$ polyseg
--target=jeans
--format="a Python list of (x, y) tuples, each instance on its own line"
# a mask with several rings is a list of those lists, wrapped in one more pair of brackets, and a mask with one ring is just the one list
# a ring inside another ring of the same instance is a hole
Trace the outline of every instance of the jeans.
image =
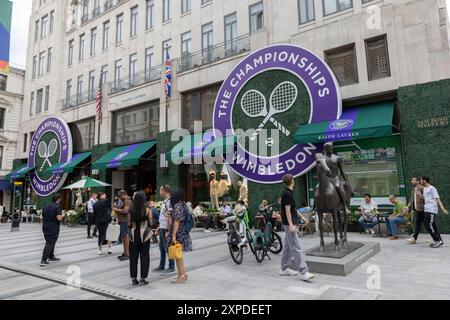
[(403, 216), (396, 216), (398, 217), (391, 218), (387, 218), (386, 223), (387, 230), (388, 234), (389, 234), (393, 236), (397, 236), (397, 225), (399, 224), (401, 224), (399, 225), (407, 223)]
[[(166, 262), (167, 251), (165, 247), (165, 237), (166, 233), (170, 230), (164, 229), (160, 229), (159, 232), (159, 239), (160, 261), (159, 268), (161, 269), (165, 269), (165, 260)], [(175, 261), (171, 259), (169, 259), (169, 266), (170, 270), (175, 268)]]
[(54, 233), (44, 233), (44, 237), (46, 242), (43, 251), (42, 257), (41, 261), (46, 261), (49, 259), (54, 258), (54, 249), (59, 236), (59, 231), (58, 231)]
[(424, 212), (424, 223), (427, 230), (430, 234), (432, 237), (434, 241), (442, 241), (442, 239), (440, 234), (438, 231), (436, 221), (436, 214), (431, 213), (427, 212)]
[(134, 242), (130, 242), (130, 278), (137, 278), (137, 270), (138, 260), (140, 260), (140, 268), (141, 278), (145, 280), (148, 276), (150, 263), (150, 257), (149, 253), (150, 247), (150, 241), (142, 242), (140, 235), (140, 230), (136, 228), (134, 235)]
[(378, 222), (376, 217), (372, 217), (371, 221), (367, 222), (367, 220), (366, 222), (363, 216), (361, 216), (358, 221), (360, 225), (365, 229), (363, 230), (370, 229), (371, 229), (376, 226)]
[(98, 246), (101, 247), (106, 239), (106, 235), (108, 226), (110, 224), (106, 223), (107, 224), (103, 223), (105, 224), (99, 224), (97, 225), (98, 231)]
[(297, 232), (289, 232), (289, 226), (283, 225), (285, 233), (285, 238), (284, 243), (281, 260), (281, 268), (283, 271), (290, 268), (304, 274), (308, 272), (308, 268), (306, 264), (306, 261), (301, 248), (300, 243)]
[(415, 228), (414, 236), (413, 236), (416, 241), (417, 239), (419, 234), (421, 230), (421, 228), (424, 222), (424, 219), (425, 215), (423, 211), (416, 211), (416, 215)]

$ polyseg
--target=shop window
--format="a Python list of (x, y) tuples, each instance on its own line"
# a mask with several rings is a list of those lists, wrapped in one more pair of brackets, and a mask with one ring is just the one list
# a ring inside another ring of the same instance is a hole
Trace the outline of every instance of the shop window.
[(73, 144), (74, 148), (74, 152), (81, 152), (90, 151), (94, 145), (95, 127), (95, 119), (93, 118), (88, 120), (77, 122), (72, 125), (72, 133), (74, 142)]
[(338, 81), (340, 86), (343, 86), (358, 83), (358, 76), (356, 54), (355, 43), (335, 49), (329, 50), (325, 52), (326, 61), (334, 73)]
[(390, 76), (390, 69), (388, 51), (386, 34), (382, 36), (366, 40), (365, 42), (366, 46), (366, 55), (367, 63), (368, 77), (369, 81), (384, 78)]
[(214, 109), (214, 105), (215, 99), (218, 93), (220, 86), (212, 87), (193, 92), (187, 93), (183, 95), (183, 128), (192, 131), (194, 130), (194, 121), (202, 121), (203, 130), (206, 130), (212, 127), (212, 122)]
[(159, 131), (159, 105), (158, 101), (153, 103), (147, 104), (138, 107), (115, 113), (114, 118), (115, 126), (115, 130), (113, 134), (114, 138), (114, 143), (117, 144), (132, 143), (156, 138), (156, 136)]

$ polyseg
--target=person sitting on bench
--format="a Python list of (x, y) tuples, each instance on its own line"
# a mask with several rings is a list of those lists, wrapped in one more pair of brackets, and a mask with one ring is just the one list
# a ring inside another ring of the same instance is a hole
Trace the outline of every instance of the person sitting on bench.
[(197, 219), (200, 222), (204, 225), (204, 232), (211, 232), (212, 226), (213, 225), (212, 218), (203, 210), (206, 210), (206, 205), (205, 203), (201, 203), (193, 209), (193, 214)]

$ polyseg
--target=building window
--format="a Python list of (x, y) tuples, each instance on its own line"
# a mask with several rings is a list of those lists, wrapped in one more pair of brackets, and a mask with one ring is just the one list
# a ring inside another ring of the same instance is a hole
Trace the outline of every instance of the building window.
[(100, 0), (94, 0), (94, 7), (92, 12), (92, 16), (95, 17), (99, 15), (101, 11), (100, 4)]
[(264, 24), (263, 23), (263, 2), (259, 2), (249, 7), (250, 25), (250, 33), (256, 32), (257, 31), (263, 28)]
[(69, 43), (68, 60), (68, 66), (71, 66), (73, 63), (74, 44), (74, 40), (70, 40)]
[(85, 44), (85, 34), (83, 34), (79, 36), (79, 60), (80, 62), (84, 60)]
[(181, 13), (183, 14), (191, 11), (191, 0), (182, 0), (181, 5)]
[(171, 56), (172, 58), (171, 51), (172, 47), (171, 43), (171, 39), (169, 39), (164, 41), (163, 40), (162, 47), (162, 62), (164, 63), (169, 55), (170, 58)]
[(41, 52), (39, 56), (38, 74), (38, 76), (42, 76), (44, 72), (45, 58), (45, 51), (43, 52)]
[(214, 108), (214, 102), (220, 88), (220, 86), (215, 86), (188, 93), (183, 95), (182, 103), (183, 103), (182, 115), (183, 121), (183, 128), (192, 131), (194, 130), (194, 121), (202, 121), (203, 129), (207, 129), (212, 128), (212, 123)]
[(298, 0), (299, 20), (299, 24), (304, 24), (315, 20), (314, 1), (315, 0)]
[(122, 42), (122, 33), (124, 17), (123, 14), (121, 14), (116, 17), (116, 43), (118, 43)]
[(24, 134), (23, 147), (23, 152), (25, 153), (27, 150), (28, 134), (26, 133)]
[(95, 96), (95, 70), (93, 70), (89, 72), (88, 89), (88, 95), (89, 95), (88, 99), (91, 101)]
[(234, 41), (237, 37), (237, 18), (236, 13), (234, 13), (229, 15), (225, 16), (224, 20), (225, 30), (225, 44), (226, 52), (228, 53), (237, 51), (237, 43)]
[(55, 17), (55, 13), (53, 9), (50, 13), (50, 19), (49, 30), (49, 34), (52, 34), (53, 33), (54, 23)]
[(67, 80), (66, 85), (66, 100), (69, 100), (71, 96), (72, 82), (72, 80)]
[(45, 38), (47, 35), (48, 18), (48, 15), (45, 15), (41, 20), (41, 39)]
[(109, 21), (108, 21), (103, 24), (103, 44), (102, 49), (105, 50), (109, 48)]
[(137, 53), (136, 53), (129, 55), (129, 77), (130, 85), (133, 86), (136, 80), (137, 66), (138, 58)]
[(163, 22), (166, 22), (170, 20), (171, 18), (171, 0), (163, 0)]
[(130, 37), (136, 36), (137, 35), (138, 21), (138, 6), (136, 6), (130, 9)]
[(96, 42), (97, 32), (97, 28), (93, 28), (94, 29), (91, 29), (90, 46), (90, 55), (92, 56), (96, 54)]
[(6, 110), (5, 108), (0, 108), (0, 129), (4, 129), (5, 118)]
[(31, 92), (30, 101), (30, 113), (29, 113), (31, 117), (33, 115), (34, 99), (34, 92)]
[(37, 89), (36, 104), (36, 114), (40, 114), (42, 111), (43, 93), (43, 89), (39, 89), (38, 91)]
[(47, 85), (45, 88), (45, 94), (44, 107), (44, 111), (47, 111), (49, 106), (49, 93), (50, 87)]
[(39, 34), (40, 36), (39, 30), (40, 20), (36, 20), (35, 23), (35, 33), (34, 40), (36, 43), (39, 39)]
[(84, 0), (83, 3), (82, 14), (83, 12), (82, 17), (81, 19), (82, 23), (87, 21), (89, 16), (89, 0)]
[(387, 41), (386, 34), (378, 37), (366, 40), (365, 42), (366, 46), (366, 53), (368, 76), (368, 80), (374, 80), (383, 78), (390, 77), (390, 68)]
[(323, 5), (324, 15), (328, 15), (345, 10), (351, 8), (352, 8), (352, 0), (323, 0)]
[(147, 0), (146, 3), (146, 30), (153, 28), (154, 22), (154, 0)]
[(212, 51), (213, 43), (213, 23), (209, 23), (202, 26), (202, 45), (203, 57), (206, 61), (204, 62), (208, 62), (212, 61), (213, 57), (213, 49)]
[(94, 145), (95, 129), (95, 118), (78, 122), (77, 122), (72, 125), (73, 141), (74, 152), (81, 152), (90, 151)]
[[(4, 147), (2, 146), (0, 146), (0, 169), (2, 169), (3, 163), (3, 153)], [(3, 194), (3, 191), (2, 192)], [(3, 201), (2, 202), (3, 204)]]
[(101, 69), (100, 80), (100, 87), (101, 87), (106, 83), (107, 79), (107, 69), (108, 65), (103, 65)]
[(209, 3), (213, 1), (211, 0), (201, 0), (201, 5), (204, 5)]
[[(113, 140), (115, 144), (121, 144), (138, 142), (156, 138), (159, 131), (159, 102), (154, 102), (120, 112), (114, 113), (114, 124), (115, 128), (114, 133)], [(150, 114), (150, 119), (146, 116)]]
[(48, 50), (47, 57), (47, 73), (51, 72), (52, 56), (52, 49), (51, 46)]
[(182, 57), (190, 54), (191, 52), (191, 32), (189, 31), (190, 32), (186, 32), (181, 35), (181, 55)]
[(6, 91), (7, 83), (7, 77), (6, 75), (0, 74), (0, 91)]
[(36, 54), (33, 58), (32, 74), (32, 79), (35, 79), (36, 78), (37, 64), (37, 58)]
[(358, 77), (355, 44), (351, 44), (335, 49), (326, 51), (325, 53), (326, 61), (330, 67), (333, 71), (338, 81), (340, 86), (350, 85), (351, 84), (358, 83)]
[(119, 85), (119, 81), (121, 78), (121, 76), (122, 60), (120, 59), (115, 62), (115, 73), (114, 75), (115, 87), (118, 87)]
[(152, 78), (152, 74), (153, 58), (154, 53), (153, 51), (153, 47), (148, 47), (150, 48), (146, 48), (145, 53), (145, 71), (146, 81), (150, 81)]
[(77, 105), (82, 98), (83, 86), (83, 75), (79, 75), (77, 79)]

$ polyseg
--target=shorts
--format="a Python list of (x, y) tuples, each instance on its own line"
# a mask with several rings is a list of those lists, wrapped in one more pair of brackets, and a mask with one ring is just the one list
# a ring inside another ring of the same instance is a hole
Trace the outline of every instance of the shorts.
[(119, 236), (122, 240), (123, 238), (128, 236), (128, 228), (129, 230), (128, 223), (126, 222), (119, 222), (120, 228), (120, 236)]

